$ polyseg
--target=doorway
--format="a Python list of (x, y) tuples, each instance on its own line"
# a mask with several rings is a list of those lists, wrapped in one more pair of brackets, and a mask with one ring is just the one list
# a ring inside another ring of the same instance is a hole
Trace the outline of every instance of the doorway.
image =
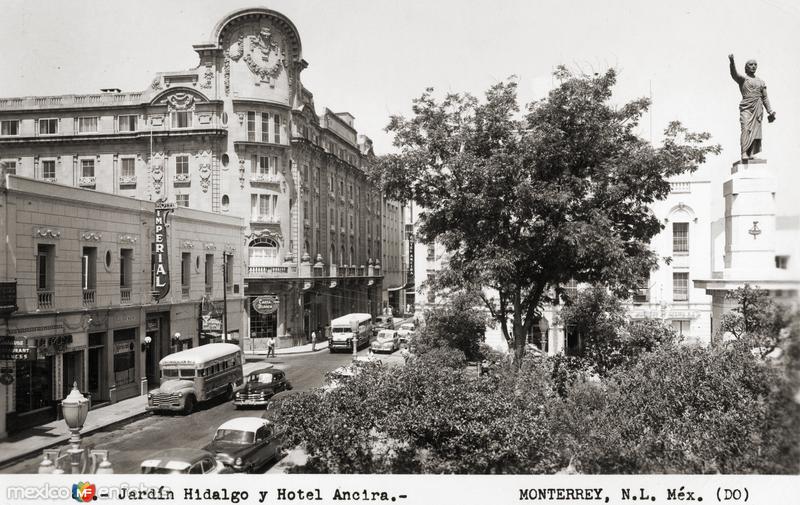
[(63, 364), (62, 377), (63, 393), (62, 398), (67, 398), (75, 383), (79, 391), (86, 392), (83, 382), (82, 366), (82, 359), (83, 351), (72, 351), (63, 354)]

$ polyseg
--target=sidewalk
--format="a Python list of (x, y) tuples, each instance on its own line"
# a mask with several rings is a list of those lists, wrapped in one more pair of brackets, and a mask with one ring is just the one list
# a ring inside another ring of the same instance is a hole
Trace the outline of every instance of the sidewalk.
[[(276, 356), (307, 353), (316, 352), (328, 349), (328, 340), (321, 340), (316, 343), (315, 351), (312, 351), (312, 344), (310, 343), (303, 345), (285, 348), (280, 348), (275, 350)], [(266, 350), (256, 350), (258, 351), (245, 350), (244, 352), (245, 356), (266, 356), (267, 352)]]
[[(0, 441), (0, 468), (15, 461), (34, 454), (40, 454), (43, 450), (57, 445), (66, 444), (69, 438), (69, 432), (65, 421), (61, 419), (25, 430)], [(142, 395), (89, 411), (81, 436), (86, 436), (92, 433), (122, 422), (129, 421), (147, 414), (145, 408), (147, 404), (147, 395)], [(311, 344), (300, 346), (275, 350), (277, 355), (297, 354), (311, 351)], [(262, 367), (268, 362), (262, 361), (254, 361), (242, 364), (245, 377), (252, 371)], [(327, 341), (317, 343), (316, 352), (327, 348)], [(245, 352), (246, 356), (256, 356), (260, 357), (267, 355), (266, 351), (254, 353)]]

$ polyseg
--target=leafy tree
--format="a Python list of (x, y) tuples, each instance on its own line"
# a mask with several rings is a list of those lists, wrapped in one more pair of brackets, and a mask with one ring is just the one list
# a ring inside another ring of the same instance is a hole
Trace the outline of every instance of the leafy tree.
[(753, 348), (758, 349), (760, 356), (764, 357), (776, 349), (789, 334), (790, 314), (787, 308), (776, 303), (770, 296), (768, 291), (752, 287), (748, 284), (726, 294), (726, 298), (735, 300), (736, 306), (722, 317), (720, 328), (721, 333), (728, 333), (738, 340)]
[(650, 352), (662, 345), (668, 345), (677, 342), (677, 337), (672, 329), (661, 321), (652, 319), (636, 320), (629, 320), (620, 299), (601, 286), (593, 286), (579, 291), (576, 297), (565, 305), (559, 316), (568, 331), (577, 333), (582, 346), (578, 353), (585, 359), (584, 365), (604, 377), (613, 369), (622, 365), (629, 365), (645, 352)]
[(399, 152), (380, 158), (371, 175), (389, 195), (404, 201), (412, 200), (421, 206), (419, 235), (424, 242), (440, 241), (449, 253), (449, 272), (440, 282), (486, 294), (483, 299), (493, 318), (498, 321), (519, 365), (527, 337), (543, 303), (553, 301), (568, 280), (604, 284), (621, 294), (637, 284), (657, 262), (648, 244), (663, 227), (648, 206), (669, 194), (669, 176), (694, 171), (708, 154), (719, 152), (719, 146), (707, 146), (708, 133), (691, 133), (675, 121), (665, 129), (663, 145), (656, 147), (636, 135), (638, 122), (650, 103), (642, 98), (616, 108), (610, 102), (617, 73), (612, 69), (599, 76), (574, 75), (561, 67), (555, 74), (561, 83), (545, 98), (529, 105), (524, 116), (520, 114), (514, 81), (491, 86), (483, 103), (468, 94), (449, 94), (437, 101), (430, 88), (413, 102), (411, 119), (393, 115), (388, 126)]
[(423, 354), (434, 348), (443, 347), (449, 347), (461, 351), (467, 360), (476, 360), (480, 355), (480, 345), (484, 338), (487, 319), (481, 310), (474, 309), (481, 303), (479, 299), (466, 293), (456, 293), (449, 297), (448, 305), (429, 309), (425, 315), (425, 324), (419, 331), (414, 340), (416, 354)]

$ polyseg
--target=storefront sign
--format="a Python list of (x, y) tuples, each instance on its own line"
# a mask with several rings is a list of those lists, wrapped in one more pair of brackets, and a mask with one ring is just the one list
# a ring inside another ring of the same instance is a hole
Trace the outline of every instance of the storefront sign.
[(159, 300), (165, 297), (168, 293), (170, 289), (169, 264), (169, 260), (167, 234), (167, 227), (166, 223), (168, 215), (175, 207), (175, 203), (168, 203), (164, 201), (157, 201), (155, 209), (155, 242), (154, 246), (155, 266), (153, 293), (155, 300)]
[(410, 235), (408, 242), (408, 267), (406, 283), (407, 287), (413, 288), (415, 280), (415, 241), (413, 235)]
[(22, 338), (8, 337), (0, 337), (0, 360), (30, 360), (35, 359), (35, 349), (28, 346), (27, 340)]
[(134, 351), (134, 340), (128, 340), (126, 341), (114, 342), (114, 354), (123, 354), (128, 353)]
[(221, 319), (208, 316), (202, 316), (202, 331), (221, 331), (222, 327)]
[(264, 295), (258, 297), (253, 300), (252, 305), (255, 311), (262, 314), (271, 314), (277, 311), (279, 304), (279, 300), (278, 296), (274, 295)]
[(68, 345), (73, 342), (73, 335), (59, 335), (57, 336), (42, 338), (37, 338), (33, 340), (37, 352), (44, 356), (51, 356), (65, 351)]

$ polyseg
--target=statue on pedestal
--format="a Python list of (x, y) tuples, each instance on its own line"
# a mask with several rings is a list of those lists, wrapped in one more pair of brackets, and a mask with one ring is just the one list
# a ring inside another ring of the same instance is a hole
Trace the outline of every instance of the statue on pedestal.
[(760, 78), (755, 77), (755, 73), (758, 63), (754, 60), (748, 60), (745, 65), (745, 75), (743, 76), (737, 72), (734, 61), (734, 55), (729, 55), (731, 77), (738, 83), (742, 95), (742, 99), (739, 106), (740, 113), (741, 135), (740, 143), (741, 147), (741, 159), (745, 161), (752, 158), (761, 151), (762, 129), (763, 110), (766, 109), (768, 121), (773, 122), (776, 116), (775, 112), (771, 107), (767, 94), (766, 85)]

